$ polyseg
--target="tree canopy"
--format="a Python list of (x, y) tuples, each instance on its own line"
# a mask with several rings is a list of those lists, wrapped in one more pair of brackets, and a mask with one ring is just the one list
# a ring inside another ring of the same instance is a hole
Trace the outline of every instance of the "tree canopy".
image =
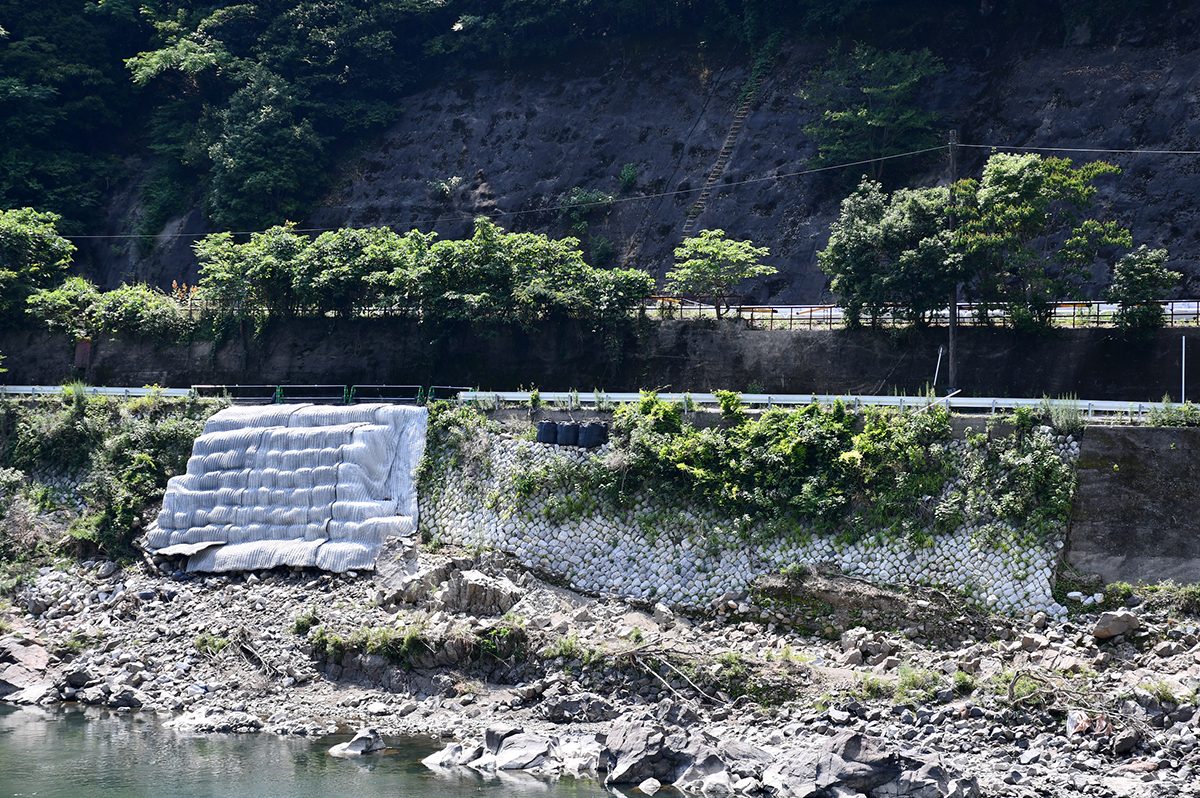
[[(921, 94), (931, 80), (945, 70), (942, 62), (927, 49), (910, 52), (881, 50), (858, 42), (849, 51), (833, 50), (826, 66), (815, 71), (799, 93), (820, 115), (803, 129), (817, 144), (819, 161), (826, 163), (850, 163), (933, 146), (940, 140), (935, 127), (940, 115), (927, 109)], [(878, 178), (883, 163), (872, 164), (872, 173)]]
[(638, 269), (597, 269), (586, 263), (577, 238), (553, 239), (541, 234), (506, 232), (488, 219), (479, 218), (470, 239), (437, 241), (434, 234), (415, 231), (400, 235), (386, 228), (344, 229), (322, 233), (315, 240), (296, 232), (294, 224), (273, 227), (239, 244), (231, 233), (210, 234), (194, 245), (202, 268), (198, 296), (237, 316), (317, 314), (351, 315), (365, 308), (382, 306), (436, 321), (454, 320), (530, 324), (548, 319), (568, 318), (607, 322), (625, 318), (653, 292), (653, 278)]
[(27, 297), (35, 291), (51, 285), (63, 275), (69, 267), (75, 248), (73, 244), (58, 233), (57, 226), (61, 219), (56, 213), (34, 211), (29, 207), (5, 211), (0, 209), (0, 320), (11, 320), (23, 307)]
[(760, 262), (769, 255), (769, 248), (753, 246), (752, 242), (728, 239), (724, 230), (702, 230), (698, 236), (686, 238), (674, 253), (676, 264), (674, 270), (667, 272), (667, 290), (672, 294), (706, 299), (714, 305), (718, 317), (722, 316), (729, 306), (739, 284), (748, 279), (773, 275), (778, 269)]
[(1107, 300), (1118, 304), (1116, 323), (1118, 327), (1128, 330), (1145, 330), (1160, 327), (1164, 321), (1164, 313), (1160, 301), (1178, 286), (1183, 275), (1167, 268), (1168, 252), (1164, 249), (1151, 249), (1143, 245), (1122, 257), (1114, 266), (1111, 281), (1106, 293)]
[[(970, 300), (977, 303), (981, 321), (989, 321), (993, 309), (1005, 307), (1016, 325), (1037, 328), (1048, 325), (1055, 301), (1075, 293), (1097, 263), (1110, 262), (1119, 250), (1132, 246), (1132, 234), (1114, 221), (1102, 219), (1094, 205), (1097, 181), (1120, 170), (1102, 160), (1075, 166), (1069, 159), (1027, 155), (992, 154), (979, 177), (962, 180), (951, 187), (900, 189), (888, 195), (881, 184), (866, 178), (844, 201), (826, 247), (817, 257), (852, 325), (866, 317), (875, 323), (887, 309), (900, 318), (919, 323), (947, 304), (956, 284), (963, 284)], [(951, 228), (951, 211), (958, 222)]]

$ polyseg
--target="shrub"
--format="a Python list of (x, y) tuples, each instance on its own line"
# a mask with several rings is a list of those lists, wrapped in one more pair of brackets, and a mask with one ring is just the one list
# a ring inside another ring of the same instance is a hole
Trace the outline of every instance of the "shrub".
[(1083, 412), (1078, 407), (1077, 398), (1073, 393), (1059, 398), (1063, 401), (1056, 403), (1051, 401), (1048, 397), (1044, 397), (1042, 410), (1044, 418), (1058, 433), (1078, 436), (1083, 430), (1085, 423)]
[(1170, 406), (1170, 397), (1164, 397), (1163, 405), (1151, 408), (1146, 417), (1146, 423), (1151, 426), (1166, 427), (1191, 427), (1200, 426), (1200, 407), (1189, 401), (1177, 406)]
[(197, 651), (207, 656), (215, 656), (227, 648), (230, 643), (229, 639), (217, 636), (210, 633), (203, 633), (197, 637), (194, 642), (194, 646)]
[(971, 694), (976, 689), (977, 683), (975, 677), (963, 671), (957, 671), (953, 674), (952, 681), (952, 688), (957, 695), (964, 696)]
[(190, 335), (195, 326), (188, 309), (174, 296), (142, 284), (125, 285), (112, 291), (102, 292), (84, 278), (72, 277), (55, 289), (40, 291), (30, 296), (27, 302), (28, 312), (52, 330), (66, 332), (78, 338), (106, 335), (139, 336), (161, 341), (179, 341)]
[(94, 306), (101, 292), (91, 282), (81, 277), (71, 277), (54, 289), (44, 289), (34, 293), (27, 299), (27, 310), (32, 317), (43, 322), (50, 331), (67, 333), (77, 338), (95, 336)]
[(621, 169), (619, 176), (620, 187), (622, 192), (630, 192), (636, 185), (638, 180), (639, 174), (638, 166), (633, 163), (625, 163)]
[(309, 608), (300, 612), (295, 618), (293, 622), (293, 633), (297, 635), (307, 635), (309, 631), (319, 625), (319, 619), (315, 608)]
[(879, 677), (872, 674), (866, 674), (861, 677), (857, 691), (859, 695), (866, 699), (878, 699), (891, 698), (895, 693), (895, 685)]
[(1165, 316), (1160, 301), (1178, 286), (1183, 275), (1165, 268), (1168, 255), (1166, 249), (1150, 249), (1143, 245), (1119, 259), (1113, 268), (1111, 282), (1106, 292), (1107, 299), (1120, 305), (1114, 319), (1118, 328), (1130, 331), (1154, 329), (1163, 325)]

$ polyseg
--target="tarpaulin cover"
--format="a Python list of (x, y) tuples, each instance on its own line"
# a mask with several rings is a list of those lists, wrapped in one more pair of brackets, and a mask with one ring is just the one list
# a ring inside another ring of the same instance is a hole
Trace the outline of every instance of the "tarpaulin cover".
[(260, 407), (230, 407), (212, 416), (194, 445), (185, 474), (170, 479), (160, 515), (147, 536), (147, 549), (163, 553), (194, 551), (187, 566), (190, 571), (263, 570), (281, 565), (315, 567), (336, 572), (373, 567), (384, 539), (414, 533), (417, 521), (416, 472), (424, 448), (427, 416), (424, 408), (381, 404), (330, 406), (298, 404)]

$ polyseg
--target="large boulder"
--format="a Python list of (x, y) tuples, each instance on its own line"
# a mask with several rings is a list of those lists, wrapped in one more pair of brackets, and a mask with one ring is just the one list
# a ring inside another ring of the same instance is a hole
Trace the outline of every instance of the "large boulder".
[(829, 798), (849, 794), (865, 795), (872, 798), (976, 798), (979, 790), (974, 780), (952, 776), (936, 761), (929, 761), (888, 748), (885, 741), (853, 732), (845, 732), (827, 740), (820, 748), (787, 751), (763, 772), (762, 782), (778, 798)]
[(373, 728), (363, 728), (358, 731), (350, 741), (334, 745), (329, 752), (332, 756), (345, 757), (363, 756), (387, 749), (386, 744), (377, 730)]
[(667, 783), (673, 783), (680, 772), (692, 763), (695, 757), (695, 750), (689, 750), (689, 740), (687, 732), (677, 727), (663, 725), (648, 717), (631, 715), (618, 720), (610, 730), (607, 740), (610, 761), (606, 784), (637, 784), (651, 778)]
[(521, 770), (533, 768), (544, 763), (550, 755), (552, 742), (549, 738), (523, 732), (504, 738), (495, 756), (495, 769), (500, 770)]
[(484, 741), (486, 750), (493, 754), (497, 754), (504, 740), (523, 731), (520, 727), (510, 724), (501, 722), (489, 726), (485, 731), (485, 737)]
[(1093, 630), (1093, 636), (1098, 640), (1106, 640), (1138, 630), (1141, 625), (1140, 617), (1128, 610), (1121, 609), (1102, 613)]
[(468, 570), (454, 573), (436, 595), (436, 604), (443, 610), (478, 616), (501, 615), (509, 611), (524, 595), (524, 591), (505, 577), (493, 577), (477, 570)]
[(7, 635), (0, 639), (0, 697), (28, 690), (40, 690), (47, 682), (46, 673), (50, 658), (48, 651), (40, 645), (17, 635)]

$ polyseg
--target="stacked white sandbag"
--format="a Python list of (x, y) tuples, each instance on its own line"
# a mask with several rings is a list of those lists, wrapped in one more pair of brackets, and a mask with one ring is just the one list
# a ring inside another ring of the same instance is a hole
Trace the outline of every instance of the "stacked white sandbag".
[(382, 543), (390, 536), (411, 534), (416, 528), (415, 475), (424, 447), (427, 412), (422, 408), (387, 405), (325, 406), (309, 405), (273, 405), (264, 407), (230, 407), (213, 416), (194, 445), (186, 473), (170, 480), (156, 527), (148, 534), (147, 547), (155, 552), (183, 544), (214, 544), (189, 558), (189, 571), (220, 571), (258, 569), (286, 565), (317, 567), (333, 571), (372, 568)]

